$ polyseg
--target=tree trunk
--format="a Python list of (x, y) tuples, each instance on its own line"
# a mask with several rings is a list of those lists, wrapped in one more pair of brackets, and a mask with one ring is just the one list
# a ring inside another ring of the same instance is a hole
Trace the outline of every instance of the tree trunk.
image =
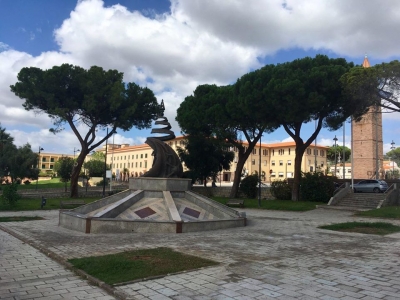
[(234, 179), (231, 191), (229, 197), (230, 198), (236, 198), (239, 190), (239, 186), (240, 184), (242, 171), (245, 163), (249, 155), (249, 153), (246, 157), (246, 153), (243, 153), (242, 156), (239, 152), (239, 155), (238, 160), (234, 176)]
[(296, 157), (295, 155), (294, 172), (294, 177), (292, 189), (292, 201), (299, 201), (300, 188), (301, 170), (301, 165), (303, 156), (305, 149), (304, 147), (297, 147), (297, 145), (295, 151)]
[(82, 149), (82, 150), (77, 159), (76, 164), (73, 169), (72, 171), (71, 178), (71, 190), (70, 197), (73, 198), (78, 198), (78, 181), (81, 168), (84, 162), (85, 157), (87, 152)]

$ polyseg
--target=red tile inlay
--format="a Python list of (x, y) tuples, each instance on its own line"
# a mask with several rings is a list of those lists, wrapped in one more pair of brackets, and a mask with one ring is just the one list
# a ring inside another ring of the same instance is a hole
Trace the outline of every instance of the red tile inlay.
[(142, 219), (147, 217), (156, 213), (156, 212), (149, 207), (145, 207), (145, 208), (135, 211), (136, 214), (141, 218), (142, 218)]
[(200, 212), (196, 210), (186, 207), (183, 211), (184, 214), (191, 216), (195, 218), (198, 218), (200, 214)]

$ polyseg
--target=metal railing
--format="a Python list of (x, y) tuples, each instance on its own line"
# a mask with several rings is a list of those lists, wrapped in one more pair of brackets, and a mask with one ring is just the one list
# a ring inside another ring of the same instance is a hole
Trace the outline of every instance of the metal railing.
[(341, 185), (334, 190), (333, 195), (333, 196), (340, 191), (340, 189), (344, 188), (345, 187), (345, 183), (342, 183)]
[(395, 184), (390, 185), (389, 188), (383, 193), (385, 194), (392, 190), (393, 189), (394, 189)]

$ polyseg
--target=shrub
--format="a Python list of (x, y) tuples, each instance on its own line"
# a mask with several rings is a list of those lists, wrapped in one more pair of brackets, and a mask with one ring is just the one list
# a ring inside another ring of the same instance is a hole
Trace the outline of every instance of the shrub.
[(25, 180), (23, 183), (26, 185), (30, 184), (31, 183), (30, 180)]
[(21, 184), (22, 180), (20, 178), (16, 178), (15, 183), (17, 184)]
[[(102, 180), (96, 183), (96, 186), (103, 186), (104, 180), (103, 178)], [(106, 180), (106, 186), (110, 185), (109, 184), (109, 180), (107, 178)]]
[(253, 174), (246, 177), (241, 181), (240, 186), (240, 190), (249, 198), (256, 198), (257, 192), (258, 177), (257, 174)]
[(303, 173), (300, 182), (300, 199), (304, 201), (315, 201), (323, 202), (327, 203), (333, 194), (334, 190), (334, 178), (326, 176), (320, 172), (314, 173)]
[(11, 206), (15, 206), (15, 205), (20, 198), (20, 196), (17, 192), (17, 184), (10, 184), (3, 187), (3, 193), (0, 197), (2, 200), (4, 204)]
[(271, 187), (270, 189), (272, 196), (273, 196), (278, 200), (290, 200), (291, 198), (291, 188), (288, 183), (287, 180), (278, 180), (271, 183)]
[(191, 179), (192, 180), (192, 184), (194, 184), (197, 178), (196, 174), (192, 171), (190, 170), (186, 170), (188, 171), (183, 172), (182, 177), (183, 178)]

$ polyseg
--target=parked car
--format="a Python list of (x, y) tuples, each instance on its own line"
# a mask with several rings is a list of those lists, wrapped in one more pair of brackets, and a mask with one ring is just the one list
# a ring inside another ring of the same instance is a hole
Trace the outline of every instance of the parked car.
[(382, 180), (379, 180), (370, 179), (366, 180), (363, 180), (359, 182), (354, 184), (353, 189), (354, 192), (371, 192), (378, 193), (385, 192), (388, 188), (388, 186), (386, 182)]

